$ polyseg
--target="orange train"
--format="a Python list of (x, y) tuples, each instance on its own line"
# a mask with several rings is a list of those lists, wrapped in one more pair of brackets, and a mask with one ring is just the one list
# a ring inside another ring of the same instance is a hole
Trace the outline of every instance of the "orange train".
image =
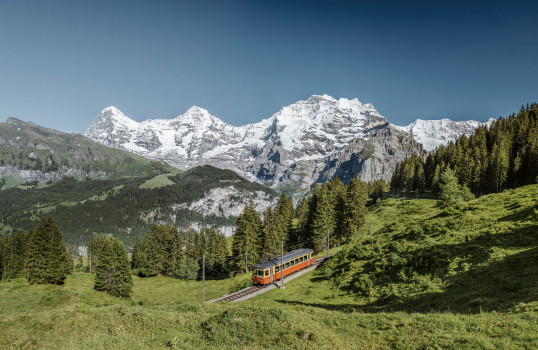
[(254, 266), (255, 272), (253, 277), (253, 281), (262, 285), (270, 283), (280, 279), (282, 275), (280, 270), (282, 264), (284, 273), (284, 277), (296, 271), (309, 266), (314, 262), (312, 249), (298, 249), (280, 256), (276, 256), (261, 262)]

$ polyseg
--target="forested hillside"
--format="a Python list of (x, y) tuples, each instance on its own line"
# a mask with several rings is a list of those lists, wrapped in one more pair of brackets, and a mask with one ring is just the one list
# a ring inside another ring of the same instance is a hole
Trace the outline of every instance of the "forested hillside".
[[(128, 246), (133, 244), (136, 236), (141, 237), (148, 233), (153, 224), (167, 224), (186, 229), (190, 224), (205, 224), (217, 227), (234, 225), (236, 216), (231, 214), (235, 211), (239, 212), (250, 197), (258, 203), (269, 203), (276, 198), (276, 192), (261, 185), (247, 181), (231, 171), (223, 170), (210, 166), (203, 166), (176, 174), (107, 180), (97, 180), (87, 179), (79, 181), (69, 176), (44, 187), (32, 186), (25, 188), (8, 188), (0, 191), (0, 234), (30, 230), (43, 216), (51, 216), (64, 234), (66, 241), (72, 245), (87, 245), (94, 234), (104, 233), (118, 235)], [(227, 200), (219, 206), (209, 194), (216, 192), (227, 194)], [(200, 205), (193, 207), (193, 202)]]
[(404, 160), (397, 165), (391, 181), (391, 187), (402, 190), (412, 191), (416, 190), (431, 189), (434, 193), (438, 193), (440, 176), (447, 167), (453, 169), (459, 182), (467, 187), (476, 195), (501, 191), (507, 188), (514, 188), (538, 182), (538, 102), (522, 107), (517, 114), (513, 114), (506, 118), (501, 118), (494, 122), (490, 128), (480, 127), (469, 137), (463, 135), (447, 146), (442, 146), (428, 155), (425, 161), (419, 156), (413, 156)]
[(263, 213), (257, 212), (251, 202), (237, 219), (235, 233), (233, 237), (232, 252), (236, 271), (248, 271), (253, 265), (267, 257), (280, 254), (282, 247), (286, 252), (299, 248), (312, 248), (316, 254), (327, 248), (342, 245), (358, 235), (363, 228), (367, 209), (366, 205), (369, 196), (375, 203), (387, 189), (387, 185), (382, 179), (369, 184), (361, 181), (356, 177), (345, 186), (337, 177), (320, 186), (315, 184), (307, 195), (294, 209), (291, 200), (282, 194), (275, 206), (269, 208)]

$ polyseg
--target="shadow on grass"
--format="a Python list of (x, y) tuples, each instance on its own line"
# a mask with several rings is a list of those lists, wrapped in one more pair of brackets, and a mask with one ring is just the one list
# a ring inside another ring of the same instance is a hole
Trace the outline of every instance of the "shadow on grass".
[(444, 280), (447, 286), (444, 291), (422, 294), (414, 298), (408, 298), (390, 297), (362, 307), (361, 311), (371, 312), (386, 311), (390, 310), (412, 312), (448, 311), (462, 313), (479, 313), (483, 311), (506, 311), (521, 303), (529, 303), (538, 301), (538, 246), (507, 257), (501, 260), (463, 272), (457, 274)]
[[(380, 312), (395, 311), (416, 312), (447, 311), (461, 313), (478, 313), (482, 311), (506, 311), (521, 303), (527, 304), (538, 301), (538, 223), (496, 234), (484, 234), (468, 241), (457, 244), (440, 244), (400, 253), (410, 265), (394, 268), (387, 264), (387, 270), (379, 272), (376, 258), (367, 262), (360, 273), (356, 273), (348, 284), (341, 286), (341, 290), (356, 294), (355, 286), (365, 274), (374, 280), (373, 288), (386, 294), (374, 302), (366, 305), (342, 305), (280, 301), (284, 303), (291, 303), (345, 312), (359, 311), (366, 312)], [(403, 282), (398, 274), (411, 266), (418, 275), (436, 277), (442, 279), (442, 291), (427, 291), (432, 288), (426, 284), (422, 290), (418, 282)], [(336, 276), (346, 273), (348, 262), (332, 267)], [(398, 252), (384, 251), (379, 259)], [(407, 298), (408, 290), (415, 290), (417, 294)], [(459, 266), (448, 266), (459, 258)], [(508, 250), (521, 250), (514, 254), (507, 255)], [(394, 285), (396, 288), (388, 292)]]
[(279, 303), (319, 308), (331, 311), (337, 311), (346, 313), (355, 312), (375, 313), (396, 311), (420, 313), (441, 312), (452, 312), (464, 314), (473, 314), (490, 311), (508, 311), (520, 303), (529, 303), (538, 301), (538, 247), (508, 256), (502, 260), (457, 275), (447, 280), (448, 287), (442, 292), (435, 292), (423, 294), (415, 298), (403, 298), (395, 296), (390, 296), (367, 305), (351, 304), (337, 304), (283, 300), (275, 300)]

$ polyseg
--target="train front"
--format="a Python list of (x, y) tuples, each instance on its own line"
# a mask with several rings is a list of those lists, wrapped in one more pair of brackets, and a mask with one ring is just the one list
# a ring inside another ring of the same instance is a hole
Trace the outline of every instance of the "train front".
[(254, 271), (253, 278), (253, 282), (259, 284), (266, 284), (271, 283), (271, 270), (274, 264), (268, 261), (263, 261), (253, 267)]

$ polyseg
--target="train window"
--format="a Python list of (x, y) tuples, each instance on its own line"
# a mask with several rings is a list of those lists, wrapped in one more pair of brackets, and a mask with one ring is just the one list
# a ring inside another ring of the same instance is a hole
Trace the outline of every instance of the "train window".
[(290, 264), (289, 266), (289, 262), (286, 262), (284, 266), (285, 269), (289, 268)]
[(276, 270), (274, 270), (275, 272), (276, 273), (280, 271), (280, 265), (277, 265), (277, 267), (276, 265), (274, 269)]
[(298, 264), (299, 263), (299, 259), (295, 259), (295, 264)]
[(295, 264), (294, 265), (294, 260), (291, 260), (290, 262), (290, 266), (294, 266)]
[(269, 270), (265, 270), (265, 276), (269, 276)]
[(257, 276), (259, 277), (263, 277), (263, 271), (261, 270), (257, 270)]

